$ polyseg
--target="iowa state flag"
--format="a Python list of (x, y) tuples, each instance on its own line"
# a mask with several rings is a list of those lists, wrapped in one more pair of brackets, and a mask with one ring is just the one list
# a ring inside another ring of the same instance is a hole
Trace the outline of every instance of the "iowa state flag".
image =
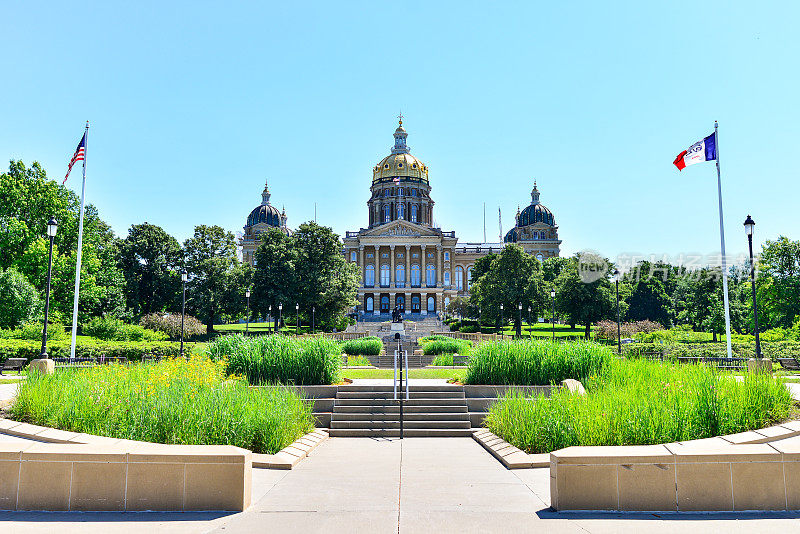
[(673, 163), (679, 170), (683, 170), (687, 166), (706, 161), (717, 160), (716, 141), (716, 134), (712, 134), (701, 141), (694, 144), (686, 150), (682, 151), (675, 159)]

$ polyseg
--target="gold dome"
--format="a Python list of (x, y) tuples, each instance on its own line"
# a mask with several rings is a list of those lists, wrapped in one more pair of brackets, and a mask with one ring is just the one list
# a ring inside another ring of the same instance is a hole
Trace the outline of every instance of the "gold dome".
[(373, 169), (373, 183), (396, 177), (405, 177), (412, 178), (428, 182), (428, 169), (426, 165), (415, 157), (410, 154), (410, 150), (406, 143), (407, 131), (402, 127), (402, 120), (394, 134), (395, 143), (390, 155), (381, 160)]
[(401, 154), (391, 154), (380, 161), (373, 169), (373, 182), (392, 178), (396, 176), (420, 179), (426, 182), (428, 181), (428, 169), (426, 165), (409, 153), (403, 153)]

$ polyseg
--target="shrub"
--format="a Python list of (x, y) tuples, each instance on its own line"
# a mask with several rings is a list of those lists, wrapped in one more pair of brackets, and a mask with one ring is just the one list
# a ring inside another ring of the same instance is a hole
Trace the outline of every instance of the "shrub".
[(156, 332), (137, 325), (131, 325), (124, 323), (121, 319), (102, 317), (95, 317), (82, 326), (82, 332), (86, 335), (99, 339), (107, 341), (161, 341), (165, 340), (169, 337), (161, 332)]
[[(656, 322), (647, 320), (641, 321), (620, 323), (620, 334), (622, 338), (633, 338), (638, 332), (651, 332), (664, 329), (662, 325)], [(617, 322), (608, 320), (604, 320), (597, 323), (597, 327), (594, 332), (595, 338), (602, 341), (616, 341), (618, 333)]]
[[(26, 322), (21, 327), (14, 329), (0, 330), (0, 339), (11, 339), (34, 340), (41, 341), (43, 326), (42, 322)], [(55, 341), (65, 339), (68, 337), (64, 328), (61, 324), (48, 322), (48, 341)]]
[[(164, 333), (172, 339), (178, 339), (181, 334), (181, 315), (169, 313), (151, 313), (142, 317), (139, 324), (143, 327), (151, 330)], [(184, 339), (206, 334), (206, 326), (193, 316), (184, 315)]]
[[(668, 358), (689, 357), (713, 357), (718, 358), (727, 356), (726, 343), (632, 343), (623, 346), (623, 354), (627, 357), (639, 357), (656, 356)], [(778, 342), (761, 342), (763, 356), (777, 362), (778, 357), (791, 357), (800, 358), (800, 342), (792, 341), (782, 341)], [(750, 358), (755, 356), (755, 342), (732, 342), (732, 356), (742, 358)]]
[(178, 444), (230, 444), (262, 453), (274, 453), (313, 429), (314, 423), (310, 404), (304, 401), (293, 391), (280, 388), (250, 388), (240, 381), (225, 381), (224, 362), (214, 362), (204, 357), (194, 357), (189, 361), (178, 359), (128, 366), (106, 365), (84, 370), (63, 370), (51, 375), (30, 374), (20, 387), (11, 413), (21, 420), (74, 432), (83, 432), (116, 438)]
[(341, 347), (337, 342), (324, 338), (297, 339), (280, 335), (265, 336), (246, 338), (240, 334), (218, 337), (208, 348), (213, 360), (223, 356), (227, 357), (227, 372), (231, 374), (244, 375), (252, 385), (267, 384), (285, 384), (292, 383), (300, 385), (332, 384), (340, 381), (341, 363)]
[(377, 337), (373, 336), (364, 337), (362, 338), (349, 340), (342, 342), (342, 352), (349, 355), (379, 355), (383, 349), (383, 342)]
[(512, 392), (491, 407), (485, 423), (488, 428), (510, 443), (530, 453), (547, 452), (575, 445), (631, 445), (654, 444), (703, 438), (755, 429), (780, 421), (787, 417), (792, 401), (790, 393), (782, 383), (768, 375), (746, 373), (742, 382), (730, 374), (720, 372), (707, 365), (678, 365), (654, 361), (637, 361), (613, 360), (596, 375), (587, 378), (584, 383), (588, 392), (586, 396), (577, 396), (564, 389), (554, 392), (549, 399)]
[(508, 341), (486, 342), (479, 345), (473, 350), (465, 378), (466, 384), (503, 385), (543, 385), (559, 382), (568, 378), (583, 380), (599, 372), (613, 357), (612, 351), (608, 347), (592, 342), (572, 342), (564, 343), (539, 340)]
[(358, 356), (347, 356), (347, 366), (372, 366), (372, 364), (366, 356), (360, 355)]
[(42, 305), (37, 292), (35, 288), (22, 273), (12, 267), (0, 273), (0, 328), (14, 328), (26, 321), (33, 319), (40, 313)]
[(461, 355), (467, 355), (471, 349), (472, 345), (471, 341), (457, 339), (444, 336), (431, 336), (420, 339), (424, 355), (429, 355), (450, 354), (457, 353)]

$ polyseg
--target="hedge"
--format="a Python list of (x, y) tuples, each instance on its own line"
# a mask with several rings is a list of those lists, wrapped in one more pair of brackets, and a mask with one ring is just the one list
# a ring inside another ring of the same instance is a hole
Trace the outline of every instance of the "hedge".
[[(76, 357), (87, 357), (98, 358), (102, 356), (109, 357), (124, 357), (131, 361), (140, 361), (144, 355), (156, 354), (164, 357), (180, 355), (180, 343), (164, 341), (156, 342), (126, 342), (91, 340), (80, 340), (76, 347)], [(4, 362), (9, 358), (25, 358), (29, 361), (39, 357), (41, 349), (41, 341), (36, 341), (9, 339), (0, 339), (0, 362)], [(48, 342), (47, 351), (51, 358), (70, 357), (70, 341), (68, 340)], [(193, 343), (185, 343), (185, 355), (198, 346)]]
[[(643, 356), (662, 355), (669, 358), (686, 357), (727, 357), (726, 343), (720, 343), (701, 343), (697, 344), (677, 343), (668, 344), (658, 343), (632, 343), (623, 345), (623, 354), (631, 357)], [(777, 342), (761, 342), (762, 356), (776, 361), (780, 357), (791, 357), (800, 358), (800, 342), (792, 341), (781, 341)], [(734, 343), (732, 345), (732, 356), (742, 358), (755, 358), (755, 343)]]

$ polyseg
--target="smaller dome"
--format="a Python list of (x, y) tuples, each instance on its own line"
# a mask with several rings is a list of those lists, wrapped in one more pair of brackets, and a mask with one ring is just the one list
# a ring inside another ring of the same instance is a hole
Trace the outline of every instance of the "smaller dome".
[(247, 219), (246, 226), (254, 226), (258, 224), (265, 223), (271, 226), (277, 227), (281, 227), (281, 215), (278, 209), (269, 204), (262, 204), (252, 210)]
[(555, 226), (555, 221), (554, 216), (550, 210), (541, 204), (532, 204), (523, 209), (519, 216), (517, 224), (518, 227), (522, 227), (541, 222), (551, 226)]
[(518, 236), (516, 230), (516, 228), (512, 228), (512, 229), (508, 231), (504, 238), (504, 242), (507, 243), (516, 243), (518, 240)]

